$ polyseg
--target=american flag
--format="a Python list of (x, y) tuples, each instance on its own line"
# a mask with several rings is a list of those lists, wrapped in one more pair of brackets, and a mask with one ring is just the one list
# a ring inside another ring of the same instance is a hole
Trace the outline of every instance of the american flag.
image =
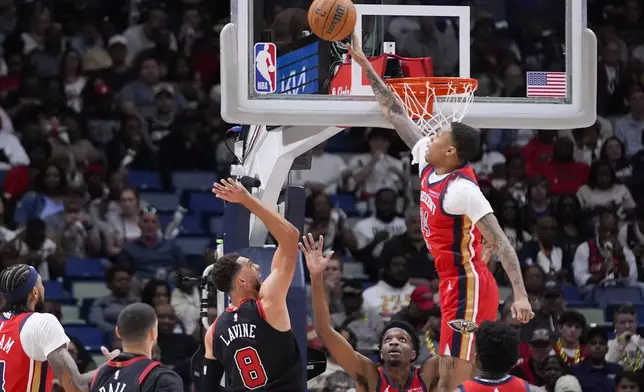
[(566, 98), (566, 72), (527, 72), (527, 97), (554, 98)]

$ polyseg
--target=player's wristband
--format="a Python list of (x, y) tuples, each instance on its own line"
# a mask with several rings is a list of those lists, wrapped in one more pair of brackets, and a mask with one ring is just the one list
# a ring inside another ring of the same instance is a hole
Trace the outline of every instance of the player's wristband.
[(221, 380), (224, 373), (224, 368), (220, 362), (221, 361), (210, 359), (204, 358), (204, 368), (203, 370), (201, 388), (198, 392), (218, 392), (223, 390), (221, 386)]

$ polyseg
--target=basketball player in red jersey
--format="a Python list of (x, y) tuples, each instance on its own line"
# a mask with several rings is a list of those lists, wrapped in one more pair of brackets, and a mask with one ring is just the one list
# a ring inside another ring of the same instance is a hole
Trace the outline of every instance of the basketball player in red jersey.
[(241, 204), (263, 222), (278, 243), (272, 260), (270, 273), (262, 283), (258, 265), (247, 258), (231, 253), (216, 259), (212, 274), (215, 287), (229, 295), (230, 305), (215, 321), (208, 330), (205, 337), (205, 359), (203, 392), (218, 391), (221, 377), (225, 373), (226, 391), (233, 392), (260, 390), (266, 392), (305, 391), (306, 385), (300, 353), (295, 337), (292, 333), (286, 298), (297, 266), (299, 231), (283, 217), (251, 195), (242, 185), (231, 179), (213, 184), (213, 193), (219, 198), (229, 202)]
[(484, 321), (477, 330), (476, 344), (478, 369), (477, 374), (473, 379), (465, 382), (457, 387), (454, 392), (544, 392), (543, 389), (530, 385), (527, 381), (507, 374), (516, 363), (519, 357), (519, 340), (515, 329), (501, 322)]
[(515, 301), (512, 305), (512, 315), (524, 324), (534, 316), (525, 289), (517, 255), (494, 216), (492, 208), (480, 190), (469, 162), (477, 153), (480, 143), (480, 131), (458, 122), (444, 125), (437, 136), (422, 138), (423, 132), (407, 115), (405, 107), (376, 73), (354, 36), (353, 45), (347, 45), (352, 57), (364, 70), (384, 114), (394, 127), (401, 138), (411, 148), (414, 161), (418, 163), (421, 177), (421, 224), (427, 247), (434, 258), (437, 271), (440, 279), (439, 290), (442, 319), (439, 348), (440, 378), (438, 390), (442, 392), (450, 392), (473, 374), (474, 342), (474, 332), (479, 324), (486, 320), (496, 320), (498, 305), (498, 288), (481, 255), (481, 235), (491, 249), (499, 258), (512, 284)]
[(311, 279), (313, 308), (316, 332), (337, 363), (354, 379), (357, 392), (430, 392), (437, 383), (438, 367), (437, 358), (431, 358), (417, 370), (413, 365), (419, 350), (419, 339), (414, 327), (403, 321), (390, 321), (381, 332), (379, 343), (382, 366), (378, 366), (369, 359), (354, 350), (346, 339), (333, 329), (323, 281), (323, 275), (333, 252), (324, 256), (322, 252), (324, 241), (321, 235), (317, 244), (309, 233), (300, 244), (300, 248), (305, 256)]
[[(34, 310), (44, 303), (44, 289), (41, 278), (33, 267), (23, 264), (16, 264), (8, 267), (0, 272), (0, 290), (5, 302), (0, 320), (0, 391), (15, 392), (51, 392), (54, 375), (61, 383), (66, 392), (84, 392), (89, 390), (91, 380), (96, 371), (84, 374), (80, 374), (76, 364), (66, 347), (70, 340), (66, 335), (62, 326), (53, 314), (45, 313), (38, 313)], [(109, 359), (118, 355), (117, 351), (110, 353), (102, 346), (103, 354)]]

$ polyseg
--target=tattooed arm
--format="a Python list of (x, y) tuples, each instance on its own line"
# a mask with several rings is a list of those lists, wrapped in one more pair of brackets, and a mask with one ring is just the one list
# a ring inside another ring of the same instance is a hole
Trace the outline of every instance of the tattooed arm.
[(89, 391), (90, 384), (93, 377), (97, 370), (92, 371), (84, 374), (80, 374), (77, 365), (67, 349), (65, 345), (64, 345), (50, 353), (47, 357), (47, 359), (54, 371), (56, 377), (60, 382), (66, 392), (84, 392)]
[(476, 223), (476, 227), (481, 233), (487, 245), (487, 247), (492, 253), (497, 255), (511, 282), (514, 291), (515, 299), (527, 297), (520, 266), (517, 254), (499, 224), (493, 213), (488, 213)]
[(393, 93), (376, 72), (362, 50), (355, 33), (352, 38), (352, 44), (347, 44), (347, 47), (351, 54), (353, 60), (357, 62), (363, 69), (369, 81), (375, 96), (385, 116), (394, 127), (399, 136), (409, 148), (413, 148), (423, 135), (419, 127), (410, 119), (404, 106), (398, 97)]

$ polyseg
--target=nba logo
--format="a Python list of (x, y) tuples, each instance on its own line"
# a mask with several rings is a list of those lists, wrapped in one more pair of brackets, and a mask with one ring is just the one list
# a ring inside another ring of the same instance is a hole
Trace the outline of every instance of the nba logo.
[(255, 92), (264, 94), (275, 93), (277, 83), (276, 62), (277, 58), (276, 53), (276, 47), (274, 43), (256, 43), (254, 47), (255, 60)]

